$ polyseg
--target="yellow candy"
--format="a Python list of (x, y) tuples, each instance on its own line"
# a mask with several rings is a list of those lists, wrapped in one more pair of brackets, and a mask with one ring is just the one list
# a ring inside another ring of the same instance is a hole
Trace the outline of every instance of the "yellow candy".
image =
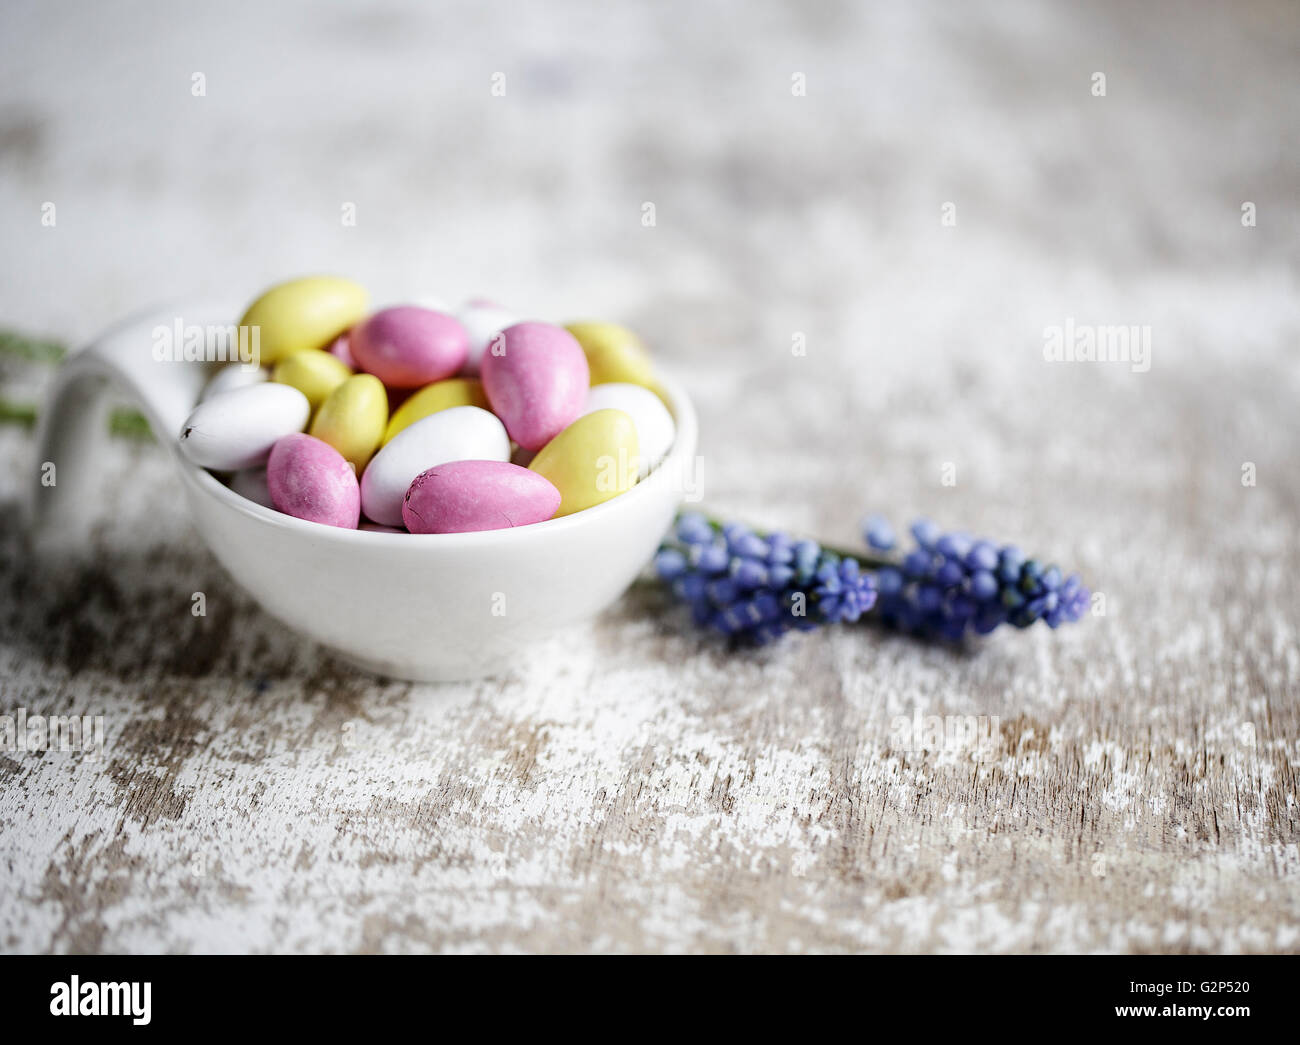
[(322, 348), (362, 319), (367, 307), (368, 295), (365, 289), (356, 283), (336, 277), (307, 277), (273, 286), (252, 303), (241, 320), (241, 325), (260, 328), (259, 348), (262, 363), (273, 364), (300, 350)]
[(309, 434), (329, 444), (354, 466), (358, 477), (381, 444), (388, 418), (387, 393), (381, 381), (371, 374), (357, 374), (348, 378), (333, 391), (323, 403), (311, 425)]
[(307, 397), (313, 411), (317, 410), (334, 390), (344, 383), (352, 374), (352, 370), (338, 358), (330, 353), (319, 349), (308, 349), (295, 352), (277, 363), (272, 372), (271, 380), (295, 387)]
[(654, 381), (653, 366), (641, 341), (633, 332), (616, 324), (600, 322), (575, 322), (565, 327), (579, 342), (586, 354), (591, 373), (590, 384), (595, 385), (613, 382), (623, 382), (652, 387)]
[(392, 415), (382, 441), (386, 445), (396, 434), (416, 421), (450, 407), (470, 405), (491, 410), (480, 381), (476, 379), (451, 378), (427, 385), (409, 397)]
[(560, 490), (562, 500), (555, 517), (568, 515), (604, 502), (628, 490), (636, 483), (639, 466), (639, 444), (635, 424), (631, 416), (621, 410), (601, 409), (578, 418), (543, 447), (530, 463), (529, 468), (541, 474)]

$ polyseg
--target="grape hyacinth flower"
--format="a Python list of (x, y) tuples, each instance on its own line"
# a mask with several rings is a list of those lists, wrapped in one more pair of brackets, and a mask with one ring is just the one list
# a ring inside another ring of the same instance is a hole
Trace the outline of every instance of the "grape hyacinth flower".
[(1076, 573), (1064, 576), (1059, 568), (1025, 556), (1015, 545), (998, 546), (990, 540), (973, 538), (963, 532), (943, 533), (928, 520), (917, 520), (910, 529), (915, 545), (898, 564), (881, 567), (876, 578), (880, 592), (879, 615), (884, 622), (914, 635), (958, 641), (968, 633), (987, 634), (1005, 622), (1022, 629), (1041, 619), (1051, 628), (1078, 620), (1090, 604), (1090, 593)]
[(655, 558), (655, 570), (679, 599), (690, 605), (695, 623), (738, 641), (765, 645), (790, 630), (811, 630), (824, 624), (855, 621), (872, 608), (876, 598), (874, 580), (856, 559), (828, 551), (812, 540), (795, 540), (780, 531), (761, 535), (738, 523), (718, 526), (699, 513), (683, 513)]
[(910, 529), (916, 545), (900, 557), (876, 555), (894, 550), (897, 538), (886, 520), (874, 516), (864, 524), (864, 539), (874, 553), (859, 555), (779, 532), (760, 534), (739, 523), (721, 524), (695, 512), (681, 514), (655, 559), (656, 573), (691, 610), (695, 623), (740, 642), (767, 644), (790, 630), (811, 630), (823, 625), (871, 618), (919, 637), (959, 641), (969, 634), (986, 634), (1005, 622), (1023, 629), (1041, 618), (1052, 628), (1081, 617), (1091, 597), (1076, 573), (1064, 578), (1059, 569), (1025, 557), (1013, 546), (1001, 546), (960, 533), (943, 534), (929, 521), (917, 521)]

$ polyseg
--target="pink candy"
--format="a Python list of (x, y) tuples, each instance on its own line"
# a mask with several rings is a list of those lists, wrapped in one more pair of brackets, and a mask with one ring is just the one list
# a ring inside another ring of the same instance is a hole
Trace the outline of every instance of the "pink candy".
[(484, 389), (494, 412), (501, 418), (511, 438), (526, 450), (538, 450), (576, 419), (583, 407), (590, 383), (590, 371), (583, 349), (574, 337), (563, 328), (539, 322), (525, 322), (508, 327), (482, 357), (480, 369)]
[(325, 349), (353, 370), (359, 369), (351, 354), (347, 332), (340, 335)]
[(561, 503), (561, 492), (540, 474), (507, 462), (480, 460), (463, 460), (433, 467), (418, 475), (410, 485), (402, 504), (402, 519), (411, 533), (444, 533), (478, 531), (527, 525), (551, 518)]
[(343, 528), (357, 529), (360, 515), (360, 496), (359, 485), (352, 465), (330, 445), (309, 435), (298, 433), (280, 438), (272, 448), (267, 467), (266, 479), (272, 502), (278, 511), (303, 519)]
[(416, 306), (399, 306), (381, 310), (353, 327), (348, 337), (348, 346), (357, 366), (376, 376), (387, 386), (398, 389), (413, 389), (455, 374), (465, 362), (468, 355), (468, 337), (462, 325), (453, 316)]

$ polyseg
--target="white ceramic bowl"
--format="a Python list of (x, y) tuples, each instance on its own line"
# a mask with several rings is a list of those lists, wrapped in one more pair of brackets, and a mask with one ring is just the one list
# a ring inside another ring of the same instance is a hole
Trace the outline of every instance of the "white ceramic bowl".
[(173, 457), (196, 528), (222, 565), (270, 614), (358, 666), (385, 675), (414, 680), (455, 680), (498, 674), (528, 657), (528, 645), (558, 628), (588, 619), (614, 603), (647, 564), (677, 510), (696, 450), (697, 424), (689, 399), (672, 380), (662, 381), (677, 428), (675, 444), (654, 473), (627, 493), (590, 510), (526, 527), (461, 534), (418, 535), (346, 530), (295, 519), (245, 499), (181, 457), (175, 437), (212, 369), (208, 364), (158, 361), (151, 350), (156, 327), (228, 325), (240, 314), (238, 304), (226, 303), (158, 309), (118, 326), (63, 365), (40, 426), (41, 460), (58, 464), (58, 486), (38, 489), (33, 501), (35, 532), (40, 538), (67, 542), (69, 525), (84, 522), (73, 499), (104, 438), (98, 392), (107, 379), (136, 401)]

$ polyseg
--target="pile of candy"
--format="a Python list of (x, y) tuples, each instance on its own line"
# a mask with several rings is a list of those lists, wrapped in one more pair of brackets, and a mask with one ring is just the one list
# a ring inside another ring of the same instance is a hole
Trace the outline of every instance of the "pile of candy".
[(626, 492), (660, 462), (675, 438), (675, 424), (658, 391), (647, 355), (636, 335), (614, 324), (521, 322), (500, 306), (476, 299), (455, 314), (406, 304), (367, 314), (368, 296), (361, 286), (335, 277), (312, 277), (276, 285), (252, 303), (239, 325), (259, 331), (260, 368), (231, 363), (214, 375), (180, 433), (181, 450), (195, 465), (229, 475), (229, 486), (242, 495), (286, 514), (331, 526), (426, 533), (464, 532), (520, 526), (584, 510)]

